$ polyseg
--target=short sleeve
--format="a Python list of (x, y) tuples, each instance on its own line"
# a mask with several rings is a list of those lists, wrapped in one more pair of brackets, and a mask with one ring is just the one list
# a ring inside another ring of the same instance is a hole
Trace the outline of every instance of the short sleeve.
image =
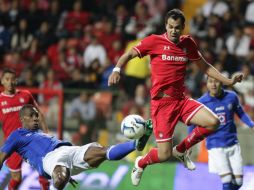
[(187, 54), (188, 59), (192, 61), (199, 60), (201, 57), (201, 55), (199, 51), (198, 52), (198, 47), (195, 41), (189, 36), (188, 36), (186, 40), (187, 40), (188, 51)]
[(132, 48), (135, 49), (138, 53), (140, 58), (141, 58), (149, 54), (152, 50), (154, 39), (154, 35), (150, 35), (152, 36), (149, 36), (140, 41), (137, 45)]
[(4, 152), (9, 155), (16, 151), (17, 147), (17, 139), (19, 139), (18, 134), (15, 132), (13, 132), (7, 139), (1, 148), (1, 152)]

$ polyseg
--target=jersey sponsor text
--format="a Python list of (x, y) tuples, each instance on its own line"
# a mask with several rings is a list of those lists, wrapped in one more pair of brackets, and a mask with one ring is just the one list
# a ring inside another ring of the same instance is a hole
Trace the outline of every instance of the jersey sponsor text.
[(166, 54), (162, 54), (162, 60), (173, 61), (187, 62), (188, 60), (188, 58), (187, 57), (177, 56), (167, 56)]

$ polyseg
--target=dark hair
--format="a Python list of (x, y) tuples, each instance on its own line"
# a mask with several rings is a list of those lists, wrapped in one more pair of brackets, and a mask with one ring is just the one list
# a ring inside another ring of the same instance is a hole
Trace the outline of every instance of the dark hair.
[(7, 73), (10, 73), (15, 75), (16, 77), (16, 72), (12, 69), (8, 68), (4, 68), (2, 74), (2, 76)]
[(169, 18), (174, 18), (172, 19), (177, 20), (179, 17), (181, 20), (182, 25), (186, 24), (185, 23), (185, 17), (182, 11), (178, 9), (173, 9), (171, 10), (166, 13), (165, 20), (165, 24), (166, 24)]
[(23, 106), (22, 107), (19, 112), (19, 117), (22, 118), (23, 118), (27, 110), (36, 109), (34, 105), (30, 104), (27, 104)]

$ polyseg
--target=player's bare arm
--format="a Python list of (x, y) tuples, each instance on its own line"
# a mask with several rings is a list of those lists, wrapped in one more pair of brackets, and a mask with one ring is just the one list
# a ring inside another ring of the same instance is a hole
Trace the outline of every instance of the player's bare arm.
[(229, 85), (229, 86), (233, 85), (238, 82), (241, 82), (243, 78), (243, 74), (242, 73), (238, 73), (234, 75), (233, 76), (231, 79), (228, 78), (223, 75), (215, 68), (209, 63), (201, 56), (201, 59), (196, 61), (195, 62), (201, 70), (209, 76), (216, 79), (217, 80), (221, 82), (225, 85)]
[(138, 52), (136, 50), (132, 49), (131, 50), (123, 54), (119, 59), (114, 69), (113, 70), (113, 71), (109, 77), (108, 82), (108, 86), (111, 86), (117, 84), (120, 80), (120, 71), (121, 67), (125, 64), (130, 60), (138, 56)]
[(3, 163), (8, 157), (8, 155), (6, 153), (2, 152), (0, 152), (0, 170), (1, 170)]
[(49, 132), (45, 119), (44, 115), (40, 112), (42, 111), (39, 111), (39, 115), (40, 125), (44, 133), (48, 133)]
[(43, 132), (48, 133), (49, 131), (48, 127), (47, 126), (45, 118), (37, 103), (38, 102), (33, 101), (35, 102), (33, 103), (37, 110), (38, 110), (39, 116), (40, 126), (43, 131)]

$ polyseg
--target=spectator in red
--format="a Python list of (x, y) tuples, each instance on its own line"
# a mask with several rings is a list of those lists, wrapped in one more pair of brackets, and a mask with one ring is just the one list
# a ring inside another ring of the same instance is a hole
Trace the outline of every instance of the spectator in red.
[(67, 65), (65, 66), (67, 66), (70, 73), (72, 72), (74, 68), (81, 69), (83, 65), (81, 64), (83, 63), (82, 56), (80, 54), (79, 55), (75, 46), (72, 45), (68, 47), (66, 54), (66, 61)]
[(105, 21), (103, 23), (103, 30), (102, 34), (98, 39), (106, 49), (108, 51), (112, 50), (113, 46), (112, 48), (112, 43), (107, 43), (109, 42), (113, 42), (117, 40), (121, 40), (121, 36), (120, 34), (115, 32), (115, 28), (113, 24), (113, 21), (109, 20), (110, 19), (105, 19)]
[[(52, 90), (62, 89), (62, 85), (60, 81), (56, 79), (54, 70), (50, 69), (51, 70), (48, 70), (45, 80), (40, 84), (40, 88), (43, 89), (54, 89)], [(43, 94), (45, 95), (40, 94), (39, 97), (39, 101), (40, 103), (49, 104), (52, 99), (56, 96), (52, 94)]]
[(89, 13), (82, 10), (82, 2), (78, 0), (74, 2), (73, 9), (73, 10), (67, 13), (67, 14), (64, 20), (64, 28), (68, 30), (71, 34), (77, 27), (84, 26), (89, 23), (89, 18), (90, 14)]
[(26, 65), (29, 65), (29, 62), (26, 62), (26, 61), (22, 59), (21, 54), (19, 51), (15, 51), (11, 52), (12, 53), (6, 55), (4, 59), (4, 62), (3, 67), (9, 68), (15, 70), (17, 75), (18, 76), (19, 76), (21, 72)]
[(42, 53), (39, 48), (38, 41), (35, 37), (32, 41), (30, 46), (28, 50), (24, 52), (22, 56), (24, 60), (25, 60), (29, 61), (33, 63), (37, 63), (40, 59), (42, 55)]

